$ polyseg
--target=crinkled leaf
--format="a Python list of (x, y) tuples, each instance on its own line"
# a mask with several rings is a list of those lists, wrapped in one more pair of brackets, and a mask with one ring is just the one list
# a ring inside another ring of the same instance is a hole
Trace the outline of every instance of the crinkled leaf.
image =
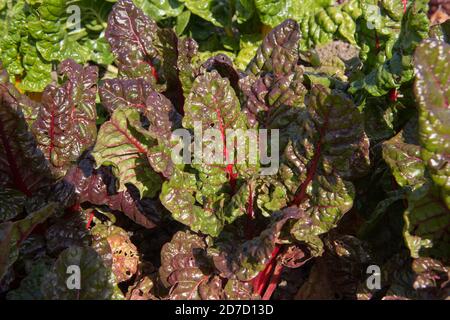
[(192, 0), (180, 0), (180, 2), (183, 2), (188, 9), (193, 13), (210, 22), (219, 27), (230, 27), (232, 22), (233, 10), (232, 6), (230, 2), (225, 0), (206, 0), (202, 1)]
[(68, 173), (64, 179), (75, 186), (75, 190), (78, 195), (80, 203), (87, 202), (99, 206), (106, 205), (112, 210), (122, 212), (135, 222), (147, 228), (153, 228), (160, 218), (162, 206), (147, 198), (141, 199), (134, 197), (128, 188), (122, 192), (115, 192), (114, 180), (110, 172), (102, 168), (97, 170), (93, 168), (93, 163), (88, 159), (83, 159), (80, 163), (78, 167), (73, 167)]
[(198, 66), (195, 65), (195, 58), (197, 54), (198, 49), (198, 45), (194, 39), (188, 38), (178, 39), (178, 55), (177, 64), (178, 74), (181, 84), (184, 96), (187, 97), (190, 92), (193, 83), (195, 79), (196, 73)]
[[(85, 248), (73, 246), (67, 249), (62, 252), (56, 261), (51, 270), (44, 278), (41, 288), (45, 299), (53, 300), (57, 299), (66, 300), (102, 300), (111, 299), (113, 292), (113, 285), (110, 279), (110, 270), (104, 266), (101, 258), (95, 250), (89, 247)], [(75, 266), (79, 267), (80, 273), (80, 289), (69, 289), (67, 285), (67, 281), (70, 274), (66, 273), (69, 266)]]
[(106, 227), (102, 225), (96, 225), (92, 230), (94, 241), (92, 245), (93, 248), (100, 247), (107, 247), (102, 250), (96, 250), (102, 256), (105, 265), (111, 268), (115, 276), (116, 281), (120, 282), (128, 280), (137, 272), (139, 257), (136, 246), (131, 241), (126, 231), (118, 227), (113, 226), (109, 227)]
[(184, 7), (179, 1), (175, 0), (132, 0), (140, 9), (142, 9), (145, 14), (153, 18), (154, 20), (159, 21), (169, 18), (179, 16), (183, 11)]
[(300, 36), (299, 25), (293, 20), (286, 20), (271, 31), (266, 37), (257, 51), (255, 56), (247, 67), (247, 71), (259, 76), (260, 72), (272, 72), (276, 75), (281, 73), (282, 74), (291, 71), (297, 63), (298, 57), (298, 53), (297, 49)]
[(450, 212), (445, 203), (444, 203), (435, 187), (427, 185), (425, 185), (411, 193), (408, 197), (408, 207), (404, 214), (405, 224), (404, 231), (404, 235), (406, 243), (411, 252), (411, 256), (415, 258), (426, 256), (438, 258), (448, 258), (450, 255)]
[(222, 299), (222, 282), (220, 278), (209, 273), (210, 268), (205, 257), (206, 244), (201, 237), (188, 231), (186, 232), (179, 231), (173, 236), (172, 240), (164, 245), (161, 251), (161, 265), (159, 272), (162, 281), (165, 286), (170, 288), (169, 299), (176, 300), (200, 300)]
[(35, 139), (29, 130), (24, 115), (21, 111), (21, 105), (18, 99), (9, 93), (6, 87), (0, 83), (0, 136), (2, 148), (0, 150), (0, 162), (2, 163), (0, 171), (0, 185), (7, 187), (12, 187), (20, 191), (25, 195), (30, 196), (35, 192), (41, 188), (48, 185), (50, 181), (50, 172), (48, 164), (41, 151), (39, 150)]
[(160, 189), (161, 181), (160, 177), (153, 171), (148, 162), (147, 158), (147, 154), (149, 147), (155, 144), (150, 138), (142, 133), (139, 112), (133, 108), (122, 108), (115, 111), (112, 115), (110, 120), (102, 125), (99, 131), (96, 145), (92, 153), (97, 165), (113, 166), (113, 170), (119, 181), (119, 192), (126, 190), (126, 184), (130, 183), (136, 186), (140, 193), (141, 197), (154, 197)]
[(349, 181), (365, 175), (369, 168), (369, 143), (363, 127), (363, 120), (361, 114), (351, 101), (339, 92), (332, 92), (320, 86), (314, 86), (306, 99), (306, 108), (299, 110), (290, 126), (285, 132), (286, 136), (280, 138), (287, 142), (282, 158), (278, 175), (290, 194), (293, 194), (292, 203), (300, 206), (306, 213), (293, 228), (293, 232), (298, 240), (308, 242), (312, 241), (314, 246), (318, 245), (317, 236), (333, 228), (344, 214), (351, 208), (355, 194), (354, 185)]
[(29, 274), (21, 281), (19, 288), (13, 290), (8, 293), (7, 298), (9, 300), (43, 300), (44, 298), (41, 290), (41, 286), (44, 278), (49, 271), (50, 273), (51, 265), (48, 261), (43, 260), (36, 263), (33, 267)]
[(156, 60), (161, 58), (156, 50), (155, 45), (158, 40), (158, 27), (155, 22), (148, 18), (139, 8), (135, 6), (131, 0), (119, 0), (114, 6), (108, 20), (108, 25), (105, 32), (105, 36), (110, 44), (112, 52), (116, 57), (121, 73), (130, 78), (135, 78), (142, 77), (151, 82), (155, 81), (153, 73)]
[(408, 186), (414, 188), (421, 185), (426, 181), (425, 176), (425, 164), (421, 157), (421, 148), (418, 144), (417, 133), (414, 131), (418, 130), (416, 125), (412, 129), (415, 135), (409, 138), (407, 132), (403, 131), (401, 132), (393, 138), (383, 143), (383, 158), (389, 166), (398, 184), (402, 187)]
[[(230, 161), (229, 155), (234, 149), (228, 150), (226, 146), (226, 129), (246, 129), (246, 119), (240, 111), (239, 101), (230, 84), (229, 80), (221, 77), (217, 71), (213, 70), (197, 77), (185, 105), (183, 123), (184, 128), (193, 129), (198, 123), (204, 131), (211, 127), (220, 131), (222, 144), (216, 156), (216, 161), (209, 158), (209, 164), (192, 163), (192, 167), (197, 170), (198, 174), (186, 172), (175, 172), (169, 181), (164, 183), (160, 198), (164, 206), (171, 212), (175, 219), (190, 226), (195, 231), (200, 231), (212, 235), (218, 235), (225, 222), (231, 223), (236, 217), (245, 213), (245, 206), (248, 196), (248, 187), (242, 186), (238, 188), (236, 184), (236, 171), (243, 169), (243, 165), (226, 164)], [(203, 143), (208, 147), (208, 142)]]
[(102, 104), (111, 114), (118, 108), (127, 108), (125, 107), (135, 108), (141, 110), (145, 110), (146, 106), (145, 103), (147, 98), (152, 91), (152, 85), (143, 79), (107, 79), (99, 86), (99, 92)]
[(52, 170), (57, 177), (64, 175), (68, 168), (88, 148), (93, 145), (97, 135), (96, 122), (96, 109), (95, 100), (97, 89), (98, 68), (94, 67), (83, 68), (72, 60), (65, 60), (59, 67), (60, 73), (68, 79), (62, 87), (48, 86), (43, 95), (43, 105), (34, 124), (32, 129), (40, 148), (50, 163)]
[(333, 2), (329, 0), (305, 0), (301, 2), (293, 0), (255, 0), (255, 6), (261, 20), (265, 24), (274, 27), (281, 23), (284, 20), (289, 18), (298, 19), (305, 15), (315, 11), (320, 8), (330, 5)]
[(296, 67), (293, 71), (277, 77), (271, 74), (266, 74), (258, 78), (256, 78), (250, 75), (239, 80), (239, 84), (244, 95), (243, 110), (247, 117), (248, 121), (251, 126), (256, 126), (258, 123), (263, 126), (281, 129), (289, 124), (292, 116), (291, 111), (296, 111), (293, 107), (297, 107), (304, 104), (304, 100), (307, 90), (303, 84), (304, 76), (303, 71), (300, 67)]
[(6, 188), (1, 190), (0, 191), (0, 222), (4, 222), (13, 219), (23, 211), (26, 198), (24, 194), (16, 190)]
[(421, 155), (424, 160), (434, 182), (441, 190), (441, 197), (450, 210), (450, 130), (449, 126), (450, 120), (450, 108), (449, 104), (450, 96), (450, 70), (449, 66), (450, 56), (450, 45), (434, 40), (428, 40), (419, 46), (416, 52), (415, 57), (417, 80), (415, 86), (415, 91), (416, 97), (419, 107), (419, 138), (422, 146)]
[(418, 258), (413, 261), (412, 266), (412, 270), (417, 274), (414, 281), (413, 286), (415, 290), (419, 290), (441, 299), (448, 299), (450, 292), (449, 282), (450, 278), (450, 269), (441, 262), (430, 258)]
[(58, 218), (45, 232), (45, 236), (47, 249), (50, 254), (60, 253), (63, 250), (73, 246), (88, 246), (91, 238), (86, 226), (87, 217), (83, 217), (83, 215), (87, 215), (83, 212), (74, 212), (69, 214), (69, 217)]
[(222, 276), (231, 279), (236, 279), (242, 281), (248, 281), (256, 277), (260, 271), (262, 271), (271, 258), (275, 248), (280, 242), (280, 234), (283, 227), (290, 219), (298, 219), (300, 214), (299, 208), (291, 207), (273, 215), (272, 222), (260, 235), (237, 246), (231, 243), (218, 244), (217, 249), (212, 249), (209, 251), (213, 258), (215, 267), (220, 271)]
[[(398, 89), (402, 84), (412, 80), (414, 73), (412, 62), (412, 56), (416, 47), (421, 41), (427, 37), (429, 28), (429, 23), (426, 12), (427, 4), (427, 0), (415, 0), (408, 5), (407, 10), (401, 20), (401, 29), (399, 34), (387, 27), (383, 28), (379, 31), (375, 26), (377, 32), (387, 32), (388, 38), (385, 51), (380, 52), (374, 59), (375, 65), (367, 64), (365, 77), (352, 83), (351, 92), (354, 93), (359, 90), (363, 89), (373, 96), (379, 96), (384, 95), (392, 89)], [(379, 52), (379, 50), (372, 50), (372, 52)], [(370, 15), (370, 10), (365, 12)], [(397, 6), (400, 6), (400, 2), (397, 2)], [(363, 48), (363, 55), (366, 49)]]

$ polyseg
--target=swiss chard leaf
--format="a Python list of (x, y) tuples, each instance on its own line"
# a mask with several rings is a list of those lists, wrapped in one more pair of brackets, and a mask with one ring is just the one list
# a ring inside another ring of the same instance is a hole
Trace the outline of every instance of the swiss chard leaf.
[(16, 94), (11, 94), (7, 85), (0, 83), (0, 135), (2, 147), (0, 150), (0, 159), (3, 164), (0, 170), (0, 184), (5, 187), (11, 187), (18, 190), (29, 197), (35, 192), (51, 183), (49, 166), (43, 154), (39, 149), (36, 140), (28, 129), (28, 126), (21, 108), (20, 98)]
[(448, 126), (450, 119), (450, 109), (449, 105), (450, 95), (450, 74), (449, 70), (450, 50), (450, 45), (433, 40), (429, 40), (421, 44), (417, 50), (415, 55), (415, 59), (417, 79), (415, 86), (415, 91), (419, 108), (419, 138), (422, 146), (421, 155), (427, 166), (434, 183), (441, 189), (441, 197), (446, 204), (448, 209), (450, 209), (450, 137), (449, 139), (450, 130)]
[(47, 87), (43, 95), (43, 104), (33, 125), (32, 129), (42, 151), (51, 165), (52, 170), (55, 176), (60, 177), (64, 175), (69, 167), (74, 163), (83, 152), (94, 144), (97, 135), (96, 122), (96, 107), (95, 100), (97, 89), (98, 68), (94, 67), (83, 67), (72, 60), (65, 60), (59, 67), (60, 73), (67, 77), (67, 81), (60, 88), (52, 85)]
[(138, 189), (141, 197), (154, 197), (160, 189), (161, 180), (157, 173), (154, 172), (147, 160), (147, 155), (149, 147), (156, 144), (150, 137), (143, 134), (141, 125), (139, 112), (133, 108), (123, 108), (115, 111), (109, 121), (103, 124), (99, 132), (98, 138), (92, 154), (98, 166), (103, 165), (107, 166), (112, 165), (114, 173), (118, 178), (119, 182), (118, 192), (125, 191), (128, 183), (135, 185)]

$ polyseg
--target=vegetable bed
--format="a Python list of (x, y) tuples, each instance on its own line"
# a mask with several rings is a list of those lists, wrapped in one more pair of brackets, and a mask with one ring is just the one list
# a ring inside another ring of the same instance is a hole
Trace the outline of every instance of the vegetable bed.
[[(404, 0), (90, 0), (0, 0), (0, 298), (5, 299), (229, 300), (246, 299), (450, 299), (450, 1)], [(243, 142), (240, 134), (228, 145), (231, 131), (267, 133), (271, 141)], [(190, 135), (183, 145), (194, 151), (181, 162), (173, 158), (181, 142), (174, 137), (181, 132)], [(264, 152), (253, 161), (235, 159), (241, 149), (249, 153), (253, 146)], [(196, 161), (197, 149), (212, 150), (217, 162)], [(199, 133), (216, 132), (214, 140), (197, 140)]]

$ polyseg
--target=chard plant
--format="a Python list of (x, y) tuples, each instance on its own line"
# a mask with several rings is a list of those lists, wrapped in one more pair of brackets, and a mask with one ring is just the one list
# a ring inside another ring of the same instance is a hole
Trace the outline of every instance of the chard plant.
[[(0, 67), (0, 289), (7, 299), (227, 299), (435, 299), (446, 299), (449, 295), (450, 213), (449, 168), (450, 88), (450, 48), (445, 26), (429, 27), (427, 0), (399, 1), (348, 0), (338, 4), (327, 1), (307, 1), (299, 7), (288, 1), (231, 1), (230, 14), (237, 14), (239, 24), (256, 18), (270, 27), (243, 68), (225, 53), (205, 57), (196, 41), (180, 25), (164, 26), (163, 20), (195, 14), (232, 33), (233, 23), (217, 19), (217, 8), (225, 9), (226, 0), (213, 7), (198, 7), (194, 1), (178, 1), (180, 5), (174, 8), (158, 2), (164, 9), (156, 21), (145, 14), (154, 12), (155, 1), (138, 4), (130, 0), (119, 0), (111, 7), (101, 40), (107, 43), (117, 71), (114, 76), (99, 75), (99, 67), (74, 54), (48, 59), (39, 53), (47, 62), (59, 62), (55, 79), (36, 83), (37, 88), (45, 87), (38, 102), (19, 90), (13, 80), (17, 74), (8, 59)], [(74, 292), (67, 285), (67, 266), (78, 266), (83, 286)], [(384, 288), (367, 285), (367, 269), (377, 265)], [(17, 3), (31, 10), (43, 10), (49, 2)], [(250, 140), (249, 132), (264, 133), (267, 139)], [(29, 23), (21, 35), (44, 36), (44, 31), (32, 35)], [(255, 161), (237, 156), (249, 154), (257, 149)], [(199, 152), (210, 155), (214, 161), (196, 158)], [(50, 69), (39, 73), (40, 77), (50, 76)]]

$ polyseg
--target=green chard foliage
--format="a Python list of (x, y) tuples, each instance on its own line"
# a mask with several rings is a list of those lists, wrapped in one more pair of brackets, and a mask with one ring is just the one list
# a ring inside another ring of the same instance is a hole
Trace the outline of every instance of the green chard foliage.
[[(0, 229), (0, 293), (8, 299), (37, 299), (242, 300), (261, 299), (448, 299), (450, 268), (450, 88), (450, 46), (446, 41), (446, 24), (430, 27), (427, 0), (300, 0), (211, 0), (203, 1), (181, 0), (0, 0)], [(370, 290), (366, 284), (368, 266), (380, 265), (382, 288)], [(81, 287), (72, 289), (66, 285), (69, 275), (80, 271), (80, 277)]]

